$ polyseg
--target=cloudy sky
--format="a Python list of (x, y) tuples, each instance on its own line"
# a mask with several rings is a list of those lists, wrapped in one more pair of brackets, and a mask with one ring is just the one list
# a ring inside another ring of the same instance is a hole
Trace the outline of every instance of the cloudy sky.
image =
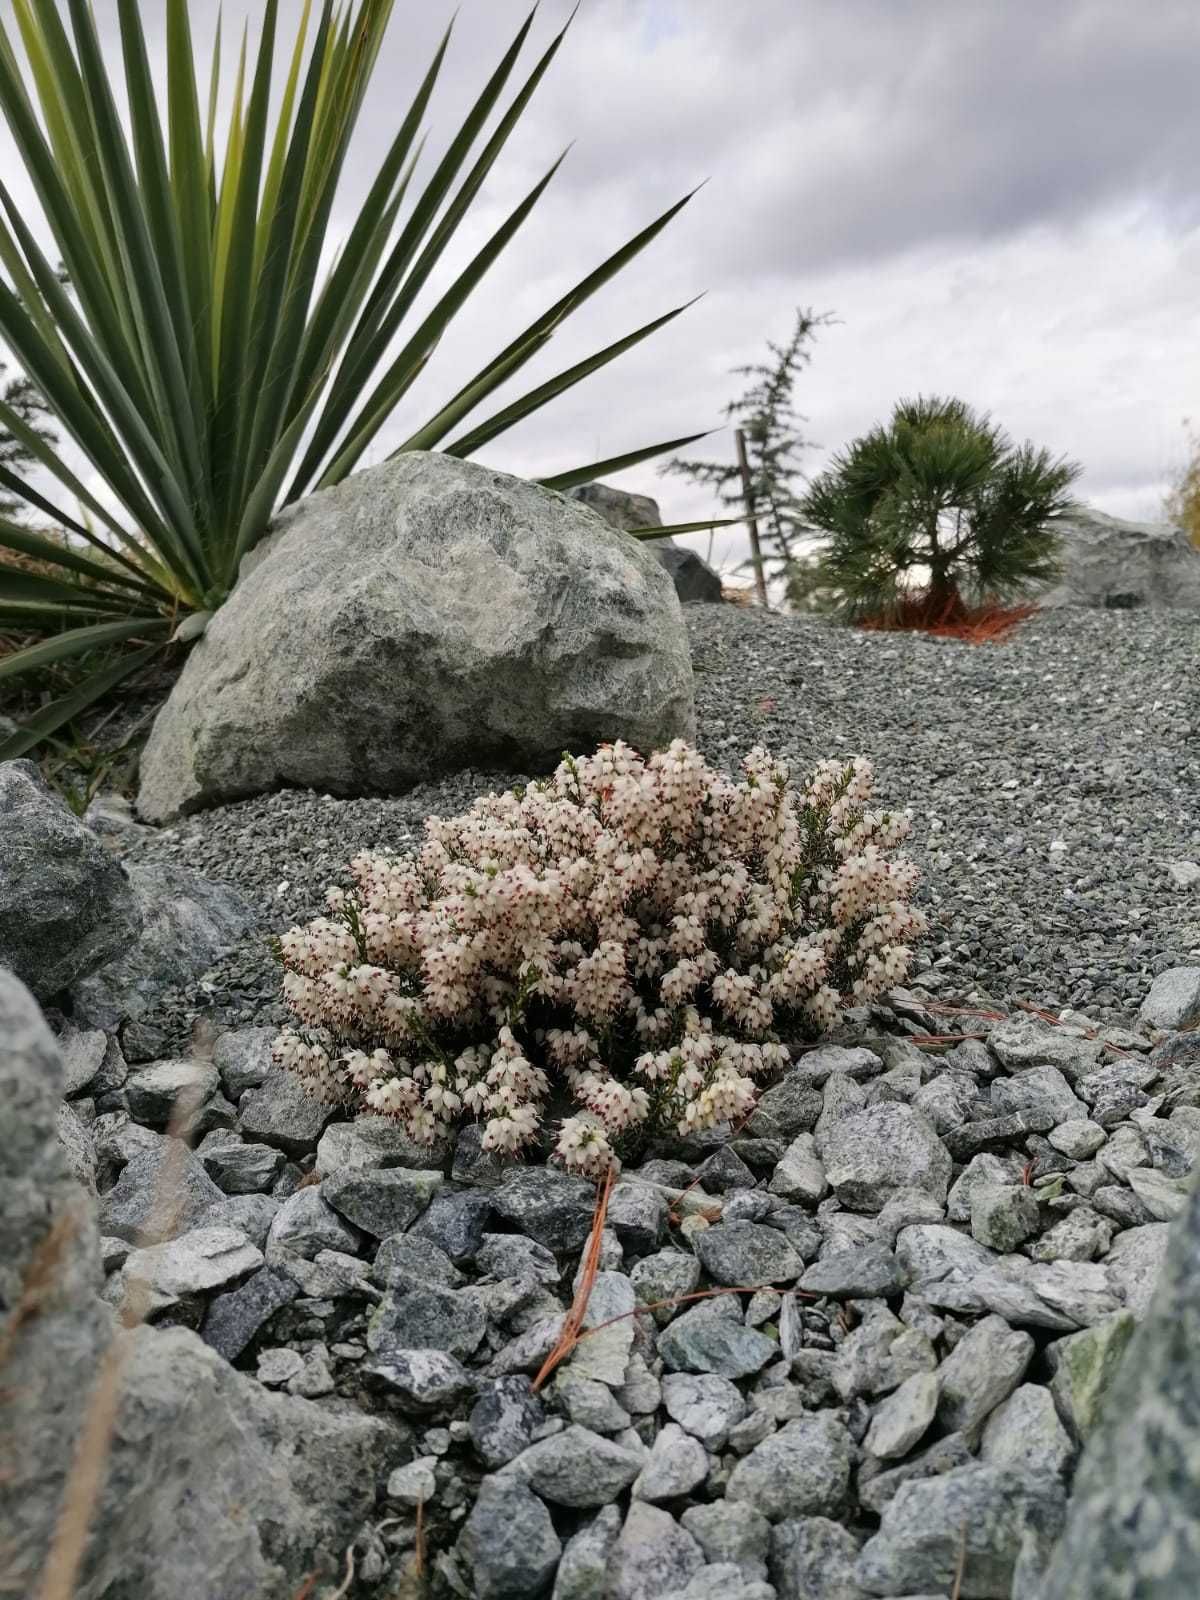
[[(1182, 418), (1200, 414), (1200, 101), (1200, 10), (1189, 0), (725, 0), (584, 0), (562, 49), (446, 266), (464, 261), (566, 144), (575, 143), (540, 206), (458, 321), (387, 437), (395, 442), (546, 305), (619, 243), (702, 179), (706, 184), (661, 238), (556, 337), (535, 371), (541, 377), (704, 290), (705, 298), (653, 339), (493, 445), (480, 459), (529, 476), (559, 470), (661, 438), (720, 425), (739, 382), (729, 371), (788, 335), (797, 305), (829, 313), (796, 396), (813, 441), (809, 471), (913, 392), (957, 394), (1024, 438), (1081, 462), (1083, 496), (1113, 514), (1153, 519), (1186, 444)], [(335, 221), (343, 231), (450, 13), (434, 0), (399, 0)], [(432, 123), (425, 171), (526, 13), (523, 0), (462, 0)], [(657, 496), (670, 521), (712, 513), (707, 495), (649, 465), (615, 480)], [(565, 0), (542, 0), (532, 45), (545, 44), (570, 13)], [(215, 23), (216, 0), (194, 0), (200, 42)], [(115, 44), (115, 0), (97, 0), (101, 25)], [(734, 563), (740, 537), (720, 536), (717, 559)], [(723, 429), (705, 447), (726, 459), (732, 436)], [(258, 8), (234, 0), (225, 18)]]

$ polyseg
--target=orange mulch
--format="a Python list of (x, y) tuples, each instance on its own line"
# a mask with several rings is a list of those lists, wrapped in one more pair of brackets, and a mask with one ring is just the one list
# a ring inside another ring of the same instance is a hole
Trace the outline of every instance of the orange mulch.
[(994, 602), (970, 608), (957, 594), (937, 610), (932, 608), (930, 595), (922, 594), (906, 600), (878, 616), (862, 620), (858, 626), (873, 631), (921, 631), (936, 637), (957, 639), (967, 643), (980, 644), (999, 641), (1040, 609), (1034, 604), (1024, 604), (1006, 607)]

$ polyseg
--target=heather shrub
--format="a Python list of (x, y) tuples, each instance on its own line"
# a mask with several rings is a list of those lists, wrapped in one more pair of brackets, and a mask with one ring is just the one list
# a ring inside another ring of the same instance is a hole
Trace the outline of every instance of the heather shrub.
[(539, 1141), (552, 1104), (570, 1110), (554, 1134), (554, 1157), (571, 1170), (595, 1175), (658, 1131), (695, 1132), (743, 1117), (755, 1104), (756, 1084), (788, 1062), (786, 1040), (815, 1035), (835, 1023), (843, 994), (864, 1001), (901, 980), (926, 919), (910, 902), (918, 872), (893, 849), (908, 833), (909, 817), (870, 810), (872, 771), (868, 761), (822, 762), (802, 789), (791, 785), (787, 767), (756, 747), (736, 781), (710, 768), (695, 750), (679, 740), (646, 761), (620, 742), (584, 759), (566, 757), (550, 779), (478, 801), (460, 817), (427, 819), (421, 851), (408, 859), (365, 853), (352, 861), (353, 890), (329, 890), (329, 914), (281, 936), (285, 997), (299, 1024), (280, 1033), (274, 1052), (316, 1095), (398, 1119), (417, 1140), (432, 1141), (465, 1118), (482, 1121), (484, 1148), (515, 1153)]

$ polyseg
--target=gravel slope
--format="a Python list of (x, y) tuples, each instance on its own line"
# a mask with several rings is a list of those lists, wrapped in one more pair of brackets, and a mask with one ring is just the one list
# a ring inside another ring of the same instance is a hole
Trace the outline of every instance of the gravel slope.
[[(686, 611), (696, 676), (699, 745), (713, 761), (730, 766), (757, 741), (806, 765), (824, 756), (864, 753), (877, 767), (879, 800), (915, 811), (911, 850), (921, 864), (933, 929), (925, 954), (946, 997), (1023, 998), (1046, 1006), (1079, 1006), (1112, 1021), (1135, 1010), (1158, 971), (1200, 957), (1200, 885), (1182, 886), (1168, 864), (1200, 860), (1200, 629), (1190, 613), (1062, 611), (1037, 615), (1004, 644), (975, 647), (917, 636), (862, 633), (812, 618), (781, 616), (730, 606), (691, 606)], [(228, 806), (138, 840), (130, 854), (179, 862), (247, 891), (262, 909), (266, 928), (280, 930), (320, 909), (324, 888), (361, 846), (405, 847), (416, 838), (426, 813), (461, 808), (473, 795), (522, 776), (464, 773), (395, 798), (345, 801), (296, 791)], [(249, 1018), (275, 999), (278, 978), (261, 940), (231, 956), (216, 975), (224, 1013)]]

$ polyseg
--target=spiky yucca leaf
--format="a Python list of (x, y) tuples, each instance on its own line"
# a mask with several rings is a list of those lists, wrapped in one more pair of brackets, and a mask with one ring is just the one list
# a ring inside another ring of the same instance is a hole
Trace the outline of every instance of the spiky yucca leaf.
[[(25, 480), (6, 482), (67, 544), (0, 520), (0, 548), (37, 558), (38, 572), (0, 563), (0, 627), (35, 641), (0, 663), (0, 681), (121, 641), (129, 651), (0, 746), (0, 758), (21, 754), (93, 701), (191, 616), (190, 638), (232, 589), (241, 559), (262, 537), (279, 505), (351, 472), (433, 355), (449, 324), (529, 216), (561, 156), (410, 328), (412, 307), (428, 284), (562, 43), (565, 26), (510, 90), (535, 14), (528, 15), (425, 182), (414, 182), (423, 122), (447, 52), (449, 28), (384, 151), (353, 227), (329, 266), (333, 204), (395, 0), (306, 0), (274, 105), (279, 0), (263, 0), (256, 45), (243, 38), (226, 128), (219, 130), (221, 26), (202, 90), (187, 0), (165, 0), (165, 105), (159, 106), (138, 0), (117, 0), (125, 121), (88, 0), (11, 0), (16, 32), (0, 27), (0, 103), (41, 206), (67, 283), (0, 182), (0, 335), (46, 400), (58, 425), (108, 492), (92, 494), (58, 449), (0, 402), (0, 425), (19, 437), (77, 514)], [(465, 458), (654, 332), (685, 308), (675, 308), (550, 378), (472, 426), (468, 416), (541, 351), (560, 325), (652, 241), (690, 196), (685, 196), (607, 258), (407, 435), (400, 449), (439, 448)], [(673, 440), (543, 481), (561, 488), (678, 446)]]

